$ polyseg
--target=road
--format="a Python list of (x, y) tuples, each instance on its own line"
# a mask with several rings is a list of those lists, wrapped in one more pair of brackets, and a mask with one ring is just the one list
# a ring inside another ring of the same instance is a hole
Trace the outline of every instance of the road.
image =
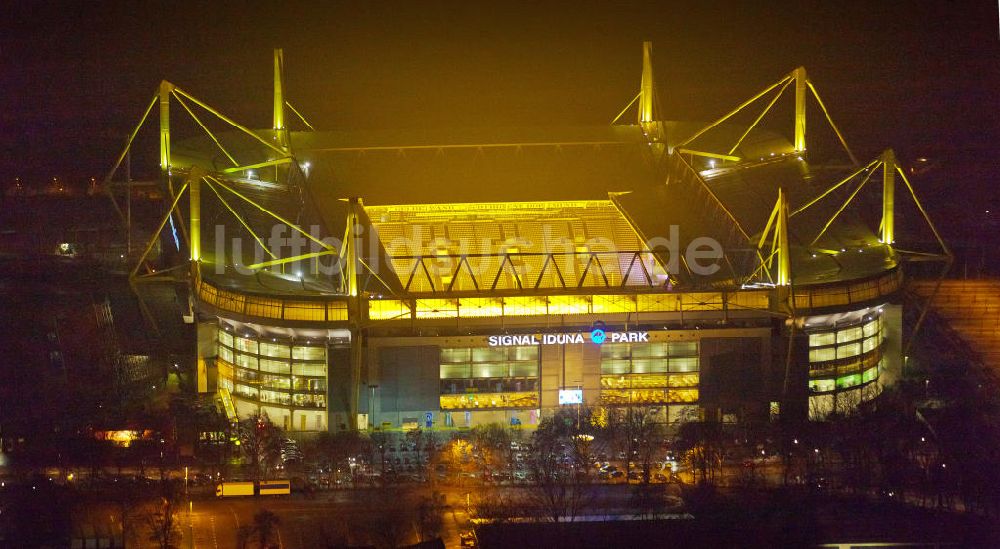
[[(275, 541), (284, 549), (309, 549), (339, 542), (355, 545), (377, 544), (387, 529), (394, 529), (404, 543), (414, 543), (420, 538), (416, 521), (401, 517), (400, 509), (415, 510), (423, 498), (436, 489), (446, 497), (442, 517), (442, 535), (448, 547), (459, 547), (459, 533), (469, 530), (469, 517), (466, 507), (467, 495), (483, 489), (478, 485), (471, 483), (465, 486), (453, 484), (432, 487), (424, 485), (407, 487), (397, 492), (385, 492), (375, 488), (321, 492), (310, 498), (299, 495), (273, 497), (220, 498), (208, 497), (194, 499), (190, 515), (186, 504), (176, 516), (185, 537), (179, 546), (215, 549), (238, 547), (237, 534), (239, 526), (251, 524), (255, 513), (265, 508), (280, 517)], [(609, 513), (628, 512), (630, 492), (626, 484), (610, 485), (594, 484), (595, 494), (591, 507)], [(489, 487), (514, 499), (531, 488), (518, 486)], [(672, 484), (668, 491), (674, 496), (679, 489)], [(155, 547), (150, 541), (145, 547)]]

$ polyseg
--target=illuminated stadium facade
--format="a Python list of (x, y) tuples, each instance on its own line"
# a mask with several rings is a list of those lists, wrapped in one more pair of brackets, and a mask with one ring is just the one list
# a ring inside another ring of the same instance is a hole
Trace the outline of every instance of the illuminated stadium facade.
[[(159, 105), (163, 180), (176, 200), (160, 227), (178, 230), (184, 242), (163, 239), (164, 253), (153, 259), (157, 235), (131, 274), (134, 282), (163, 276), (172, 255), (190, 266), (192, 321), (198, 323), (199, 391), (217, 391), (230, 414), (244, 416), (261, 411), (293, 431), (412, 427), (459, 428), (490, 422), (528, 426), (563, 406), (647, 406), (665, 423), (697, 417), (731, 420), (787, 415), (818, 418), (873, 398), (901, 372), (901, 292), (904, 252), (893, 248), (896, 178), (912, 191), (890, 150), (868, 164), (857, 163), (843, 141), (850, 167), (811, 167), (806, 156), (806, 98), (811, 93), (827, 114), (801, 67), (736, 109), (767, 104), (750, 126), (738, 126), (729, 115), (710, 125), (657, 120), (649, 44), (645, 44), (640, 93), (608, 126), (381, 133), (326, 132), (289, 130), (285, 112), (298, 114), (284, 98), (282, 53), (275, 52), (274, 128), (251, 131), (165, 81), (145, 114)], [(755, 127), (788, 88), (795, 96), (793, 141)], [(881, 186), (883, 208), (876, 232), (849, 206), (864, 185)], [(169, 118), (178, 105), (206, 131), (204, 136), (172, 143)], [(206, 119), (228, 124), (231, 131), (210, 132)], [(619, 122), (632, 107), (639, 112), (633, 124)]]

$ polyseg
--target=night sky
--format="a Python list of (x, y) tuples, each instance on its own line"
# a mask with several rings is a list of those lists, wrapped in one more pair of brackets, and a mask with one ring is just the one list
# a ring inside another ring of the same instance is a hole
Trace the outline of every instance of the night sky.
[[(271, 48), (285, 49), (287, 89), (289, 100), (319, 129), (362, 129), (607, 123), (638, 90), (642, 40), (653, 40), (658, 91), (668, 119), (712, 120), (798, 65), (803, 65), (861, 160), (891, 145), (904, 160), (929, 155), (952, 164), (961, 179), (992, 179), (963, 184), (995, 188), (1000, 129), (1000, 46), (996, 0), (969, 2), (792, 2), (785, 6), (763, 1), (693, 8), (690, 2), (628, 3), (417, 3), (255, 3), (201, 8), (178, 3), (13, 2), (0, 24), (0, 181), (7, 184), (15, 175), (32, 184), (58, 176), (70, 181), (103, 176), (160, 80), (166, 78), (253, 128), (270, 126)], [(152, 169), (157, 149), (153, 125), (136, 145), (150, 157), (136, 159), (136, 171)], [(786, 107), (787, 124), (769, 127), (791, 134), (791, 109)], [(825, 130), (814, 106), (809, 129)]]

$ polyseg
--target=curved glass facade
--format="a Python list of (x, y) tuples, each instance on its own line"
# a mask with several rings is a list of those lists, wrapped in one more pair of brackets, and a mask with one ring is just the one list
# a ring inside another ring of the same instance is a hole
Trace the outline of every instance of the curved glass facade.
[[(327, 348), (325, 343), (287, 339), (262, 337), (251, 332), (237, 333), (231, 326), (223, 324), (218, 332), (217, 345), (218, 387), (228, 389), (235, 399), (265, 407), (277, 407), (290, 410), (302, 410), (325, 411), (327, 404)], [(313, 421), (316, 425), (306, 423), (304, 418), (299, 425), (292, 423), (291, 428), (302, 430), (313, 430), (325, 427), (319, 419)]]
[(883, 364), (883, 350), (885, 335), (885, 322), (880, 308), (873, 308), (817, 325), (807, 329), (809, 360), (809, 413), (811, 418), (820, 419), (831, 413), (846, 411), (879, 394), (881, 390), (878, 381)]

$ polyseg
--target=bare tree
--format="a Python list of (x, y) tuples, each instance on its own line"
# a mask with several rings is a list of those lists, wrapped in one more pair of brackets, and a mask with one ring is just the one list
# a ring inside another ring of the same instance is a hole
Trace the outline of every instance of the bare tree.
[(483, 476), (486, 477), (490, 473), (501, 468), (510, 460), (510, 431), (501, 423), (490, 423), (475, 426), (472, 431), (472, 441), (478, 454), (482, 461)]
[(144, 519), (150, 533), (149, 540), (154, 542), (162, 549), (171, 549), (177, 547), (182, 537), (180, 525), (176, 519), (176, 507), (179, 501), (180, 492), (174, 481), (166, 480), (160, 482), (161, 490), (161, 497), (147, 507)]
[(283, 439), (283, 430), (272, 423), (266, 414), (260, 413), (241, 421), (239, 425), (239, 440), (244, 454), (249, 460), (254, 479), (259, 480), (266, 478), (275, 467), (281, 463), (281, 443)]
[(418, 506), (417, 515), (417, 519), (419, 526), (420, 534), (422, 541), (429, 541), (440, 537), (443, 526), (443, 515), (445, 504), (445, 494), (435, 491), (429, 496), (423, 497)]
[(589, 483), (580, 483), (565, 464), (567, 444), (558, 437), (546, 436), (545, 428), (540, 426), (541, 436), (536, 432), (534, 450), (528, 464), (536, 479), (535, 484), (529, 489), (528, 499), (532, 507), (539, 510), (545, 518), (555, 522), (572, 521), (593, 503), (593, 488)]
[(653, 459), (662, 439), (657, 436), (657, 428), (651, 408), (635, 406), (630, 406), (616, 409), (609, 416), (609, 427), (614, 447), (624, 454), (626, 475), (630, 475), (634, 462), (640, 466), (644, 482), (649, 483)]
[(276, 535), (280, 520), (278, 516), (269, 510), (262, 509), (253, 515), (253, 531), (256, 535), (259, 547), (263, 549), (271, 546), (271, 540)]

